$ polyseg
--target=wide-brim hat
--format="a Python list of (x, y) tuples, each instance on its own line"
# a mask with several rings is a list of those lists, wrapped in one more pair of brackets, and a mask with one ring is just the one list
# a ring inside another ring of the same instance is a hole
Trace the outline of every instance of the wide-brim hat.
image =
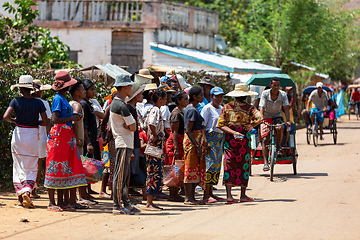
[(225, 96), (235, 97), (250, 96), (255, 96), (259, 94), (257, 92), (249, 91), (246, 84), (236, 84), (234, 90), (226, 94)]
[(199, 84), (209, 85), (214, 87), (215, 86), (212, 82), (211, 78), (209, 77), (205, 77), (207, 76), (203, 77), (201, 81), (200, 80)]
[(77, 83), (77, 80), (70, 77), (69, 73), (65, 71), (60, 71), (56, 74), (55, 79), (55, 81), (51, 87), (54, 90), (58, 91), (65, 88), (73, 85)]
[(130, 101), (144, 90), (145, 86), (146, 85), (141, 85), (135, 84), (133, 85), (132, 86), (130, 96), (126, 97), (125, 101), (128, 102)]
[(131, 85), (135, 84), (135, 83), (131, 81), (130, 76), (126, 74), (119, 74), (121, 75), (117, 75), (114, 82), (113, 87), (122, 87)]
[(45, 84), (47, 85), (43, 85), (41, 81), (39, 79), (35, 79), (34, 81), (33, 79), (33, 83), (35, 86), (34, 85), (34, 90), (31, 91), (31, 95), (32, 94), (38, 91), (42, 91), (49, 90), (51, 89), (51, 85)]
[(151, 90), (156, 90), (158, 88), (156, 84), (157, 83), (149, 83), (151, 84), (146, 84), (145, 87), (144, 91)]
[(9, 88), (12, 90), (14, 90), (15, 87), (21, 87), (33, 89), (33, 77), (29, 75), (21, 75), (19, 79), (19, 80), (18, 84), (13, 85)]
[(151, 74), (149, 70), (150, 69), (140, 69), (138, 74), (135, 74), (135, 78), (134, 79), (136, 83), (140, 85), (145, 84), (151, 83), (151, 80), (155, 78), (151, 75)]

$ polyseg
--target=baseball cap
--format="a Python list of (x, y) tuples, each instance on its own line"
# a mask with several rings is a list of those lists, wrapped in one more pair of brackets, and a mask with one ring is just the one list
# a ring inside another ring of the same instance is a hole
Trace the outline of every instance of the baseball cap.
[(218, 87), (213, 87), (210, 92), (210, 97), (212, 95), (216, 95), (225, 94), (222, 88)]

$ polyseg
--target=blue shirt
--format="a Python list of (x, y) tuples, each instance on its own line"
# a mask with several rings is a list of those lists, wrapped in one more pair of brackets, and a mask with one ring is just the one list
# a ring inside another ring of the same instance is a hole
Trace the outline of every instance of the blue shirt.
[[(200, 114), (204, 106), (208, 104), (209, 103), (207, 99), (204, 97), (204, 98), (203, 102), (202, 102), (197, 105), (197, 108), (199, 112)], [(211, 99), (210, 97), (210, 101), (211, 103)]]
[[(65, 97), (64, 97), (58, 93), (54, 96), (52, 103), (52, 112), (59, 111), (60, 113), (59, 117), (62, 118), (73, 116), (73, 109)], [(67, 121), (66, 124), (71, 127), (72, 125), (72, 121)]]
[(17, 97), (19, 98), (15, 98), (10, 102), (9, 107), (11, 107), (14, 109), (16, 116), (16, 124), (19, 125), (29, 127), (38, 127), (39, 125), (39, 113), (45, 112), (47, 110), (46, 109), (43, 103), (40, 99), (33, 98)]

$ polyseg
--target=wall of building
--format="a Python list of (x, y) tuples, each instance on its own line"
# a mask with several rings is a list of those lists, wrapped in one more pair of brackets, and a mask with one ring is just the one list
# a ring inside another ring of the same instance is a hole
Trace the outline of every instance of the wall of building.
[(71, 51), (78, 51), (78, 63), (85, 67), (91, 66), (95, 64), (105, 64), (111, 62), (111, 50), (112, 32), (111, 28), (51, 28), (50, 31), (52, 36), (59, 36), (60, 40), (69, 46)]

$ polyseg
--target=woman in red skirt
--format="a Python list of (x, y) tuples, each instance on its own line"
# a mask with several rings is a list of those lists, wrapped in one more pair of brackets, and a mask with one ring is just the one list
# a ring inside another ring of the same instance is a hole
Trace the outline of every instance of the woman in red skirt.
[[(47, 145), (47, 150), (48, 156), (46, 160), (46, 173), (44, 186), (48, 189), (49, 199), (50, 202), (48, 208), (49, 211), (54, 211), (58, 212), (65, 211), (75, 211), (76, 203), (76, 187), (86, 186), (87, 184), (83, 167), (77, 151), (76, 140), (72, 128), (72, 122), (80, 120), (82, 116), (81, 114), (73, 115), (73, 109), (65, 98), (67, 91), (69, 91), (71, 85), (72, 85), (78, 82), (76, 80), (71, 78), (68, 73), (64, 71), (60, 71), (55, 77), (55, 81), (51, 88), (59, 92), (54, 97), (52, 103), (52, 122), (55, 124), (50, 131), (49, 138)], [(55, 204), (54, 193), (56, 188), (58, 192), (58, 205)], [(70, 190), (70, 197), (67, 202), (66, 196), (68, 196), (68, 190)], [(65, 195), (65, 201), (61, 198)]]
[[(165, 163), (172, 164), (174, 160), (184, 159), (183, 143), (184, 135), (184, 115), (183, 110), (188, 104), (188, 96), (185, 91), (180, 91), (175, 93), (175, 94), (172, 98), (173, 102), (175, 102), (177, 106), (172, 112), (170, 116), (171, 133), (165, 144), (166, 152), (166, 156)], [(183, 202), (184, 200), (178, 193), (178, 187), (169, 187), (170, 195), (167, 201)]]

